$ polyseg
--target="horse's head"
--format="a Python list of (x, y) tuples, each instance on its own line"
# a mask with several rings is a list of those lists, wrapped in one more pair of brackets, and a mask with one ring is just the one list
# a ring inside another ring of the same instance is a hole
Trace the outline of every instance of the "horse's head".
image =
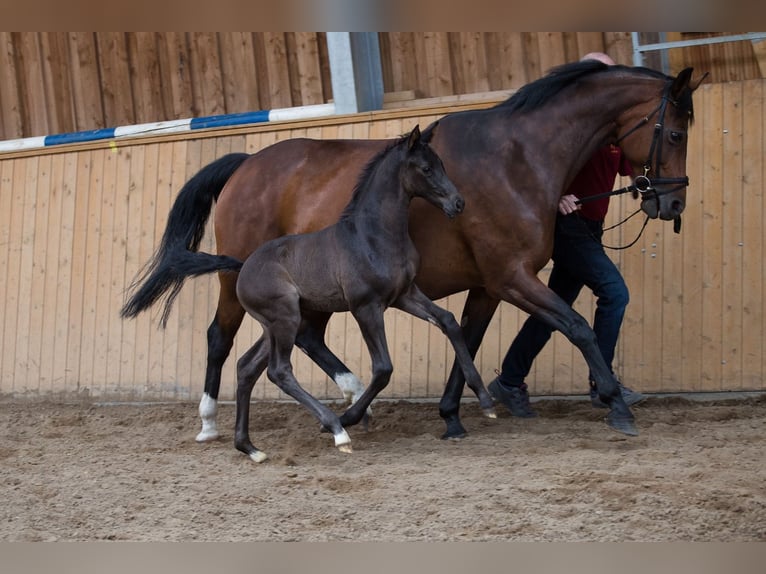
[(435, 123), (421, 134), (419, 126), (415, 127), (406, 139), (406, 156), (402, 172), (402, 183), (405, 190), (411, 197), (416, 196), (421, 197), (443, 210), (448, 217), (452, 218), (462, 212), (465, 204), (464, 199), (447, 175), (442, 162), (439, 157), (428, 144), (435, 128)]
[[(634, 186), (641, 195), (641, 209), (651, 218), (680, 221), (680, 216), (685, 207), (686, 188), (688, 184), (686, 173), (687, 131), (693, 119), (692, 95), (705, 76), (695, 82), (691, 82), (692, 68), (685, 68), (676, 78), (667, 78), (660, 92), (643, 106), (636, 106), (631, 115), (632, 119), (621, 126), (617, 141), (633, 164), (634, 172)], [(635, 116), (642, 116), (637, 121)]]

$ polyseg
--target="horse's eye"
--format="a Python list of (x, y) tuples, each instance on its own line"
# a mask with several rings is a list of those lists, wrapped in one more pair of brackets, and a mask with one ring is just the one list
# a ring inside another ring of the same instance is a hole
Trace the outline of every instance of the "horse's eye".
[(429, 174), (432, 172), (432, 168), (429, 166), (425, 166), (423, 169), (423, 171), (424, 173)]
[(671, 143), (679, 143), (683, 142), (684, 138), (684, 133), (682, 132), (675, 131), (671, 131), (669, 135)]

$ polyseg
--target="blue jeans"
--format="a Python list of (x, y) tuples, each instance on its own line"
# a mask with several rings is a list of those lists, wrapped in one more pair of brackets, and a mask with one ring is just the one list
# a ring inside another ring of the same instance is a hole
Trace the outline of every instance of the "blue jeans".
[[(601, 223), (587, 220), (575, 213), (567, 216), (559, 214), (557, 218), (552, 259), (554, 263), (547, 285), (570, 306), (574, 303), (583, 286), (587, 286), (597, 298), (593, 327), (602, 356), (611, 372), (618, 336), (630, 296), (622, 275), (607, 255), (600, 241), (603, 231)], [(550, 326), (530, 315), (520, 330), (510, 347), (503, 361), (499, 380), (508, 385), (521, 385), (529, 373), (534, 360), (550, 338), (553, 330)]]

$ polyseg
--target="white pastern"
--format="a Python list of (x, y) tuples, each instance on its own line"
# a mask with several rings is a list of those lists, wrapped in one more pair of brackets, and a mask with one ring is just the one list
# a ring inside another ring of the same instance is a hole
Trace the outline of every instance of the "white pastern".
[(202, 429), (196, 437), (196, 442), (206, 442), (218, 439), (219, 435), (216, 424), (217, 408), (217, 400), (212, 398), (209, 394), (204, 393), (199, 404), (199, 412), (202, 422)]
[[(334, 377), (335, 382), (342, 392), (345, 400), (353, 405), (361, 396), (366, 388), (357, 376), (350, 372), (336, 374)], [(372, 412), (371, 407), (368, 407), (366, 412), (370, 416), (372, 416)]]
[(352, 453), (351, 441), (350, 437), (345, 429), (339, 433), (334, 436), (335, 445), (341, 452)]
[(261, 463), (267, 460), (268, 456), (263, 451), (257, 450), (253, 452), (248, 455), (250, 459), (257, 463)]

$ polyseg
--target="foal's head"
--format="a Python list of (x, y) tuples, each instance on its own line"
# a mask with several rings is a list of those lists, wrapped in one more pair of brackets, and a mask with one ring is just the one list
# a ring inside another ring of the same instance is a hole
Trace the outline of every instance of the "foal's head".
[(452, 218), (463, 211), (465, 201), (447, 175), (441, 160), (428, 143), (437, 124), (436, 123), (421, 134), (419, 126), (415, 127), (403, 143), (406, 148), (405, 155), (400, 172), (400, 180), (405, 191), (412, 197), (421, 197), (443, 210), (448, 217)]

